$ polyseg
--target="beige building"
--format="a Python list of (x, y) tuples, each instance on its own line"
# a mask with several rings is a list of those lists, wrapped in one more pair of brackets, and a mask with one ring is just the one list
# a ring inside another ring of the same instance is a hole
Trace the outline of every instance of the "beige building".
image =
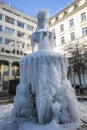
[(12, 5), (7, 5), (3, 3), (0, 2), (0, 91), (7, 88), (8, 87), (8, 83), (9, 79), (14, 79), (19, 77), (19, 61), (22, 56), (27, 54), (31, 52), (30, 41), (30, 37), (32, 33), (32, 32), (36, 30), (36, 19), (33, 18), (25, 14), (18, 10), (17, 10), (10, 6)]
[[(51, 17), (49, 22), (50, 26), (50, 30), (54, 32), (55, 32), (56, 38), (56, 40), (55, 51), (63, 53), (65, 53), (64, 50), (65, 46), (71, 44), (75, 44), (77, 42), (81, 42), (79, 43), (83, 45), (84, 41), (85, 42), (87, 47), (87, 0), (75, 0), (74, 2), (62, 10), (52, 17)], [(77, 84), (79, 84), (78, 77), (76, 74), (77, 73), (72, 72), (72, 76), (71, 79), (72, 83)], [(84, 79), (82, 75), (82, 81), (85, 87), (86, 85), (87, 87), (87, 68), (85, 71), (85, 74)], [(87, 58), (86, 60), (86, 65), (87, 63)]]
[[(7, 5), (3, 3), (0, 3), (0, 91), (7, 88), (8, 87), (9, 81), (10, 79), (14, 79), (19, 77), (19, 61), (21, 57), (31, 52), (30, 41), (30, 37), (33, 31), (34, 33), (35, 29), (36, 31), (37, 25), (36, 19), (33, 18), (25, 14), (18, 10), (17, 10), (10, 6), (12, 5)], [(87, 0), (77, 0), (62, 10), (52, 17), (50, 18), (49, 23), (50, 24), (49, 29), (55, 33), (56, 39), (56, 44), (54, 50), (57, 52), (64, 53), (64, 52), (63, 48), (67, 45), (75, 43), (74, 44), (78, 41), (78, 40), (83, 42), (86, 41), (87, 41)], [(72, 74), (71, 80), (73, 84), (74, 83), (79, 84), (78, 77), (75, 72), (71, 72)], [(87, 85), (87, 71), (85, 71), (85, 78), (83, 79), (83, 83), (86, 87)]]

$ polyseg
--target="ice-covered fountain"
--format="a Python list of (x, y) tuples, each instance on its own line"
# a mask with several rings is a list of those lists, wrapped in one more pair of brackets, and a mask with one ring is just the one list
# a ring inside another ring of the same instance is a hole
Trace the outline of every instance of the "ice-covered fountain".
[(81, 122), (80, 119), (81, 119), (80, 114), (79, 105), (76, 97), (75, 92), (71, 85), (71, 84), (67, 78), (67, 69), (68, 65), (67, 58), (63, 55), (54, 52), (53, 49), (54, 44), (55, 40), (54, 33), (48, 30), (48, 22), (49, 14), (47, 10), (42, 9), (38, 12), (37, 16), (37, 20), (38, 24), (37, 27), (37, 31), (32, 34), (31, 39), (31, 44), (33, 52), (36, 44), (37, 46), (38, 44), (38, 51), (23, 57), (20, 62), (20, 82), (17, 87), (16, 95), (14, 99), (14, 107), (12, 113), (15, 121), (16, 120), (23, 118), (27, 119), (29, 121), (35, 121), (39, 124), (46, 124), (53, 121), (53, 120), (58, 124), (63, 124), (75, 122)]

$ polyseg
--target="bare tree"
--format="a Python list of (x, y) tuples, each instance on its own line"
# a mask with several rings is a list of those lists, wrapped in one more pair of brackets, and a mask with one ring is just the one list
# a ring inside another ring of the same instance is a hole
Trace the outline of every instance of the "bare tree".
[(77, 73), (79, 81), (80, 89), (84, 88), (83, 87), (82, 80), (82, 73), (84, 76), (84, 71), (86, 67), (87, 58), (86, 54), (87, 56), (87, 41), (82, 39), (78, 40), (77, 39), (74, 43), (68, 44), (64, 46), (64, 51), (67, 56), (68, 56), (69, 62), (69, 63), (72, 67), (75, 73), (76, 72)]

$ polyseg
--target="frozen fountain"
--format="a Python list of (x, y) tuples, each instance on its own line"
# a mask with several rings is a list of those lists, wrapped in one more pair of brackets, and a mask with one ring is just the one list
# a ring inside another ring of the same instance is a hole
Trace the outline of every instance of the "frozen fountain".
[[(17, 87), (16, 95), (14, 99), (14, 107), (12, 112), (14, 119), (14, 120), (18, 120), (24, 118), (28, 120), (29, 121), (35, 121), (39, 124), (46, 124), (53, 121), (53, 120), (58, 124), (63, 124), (75, 122), (81, 122), (80, 119), (81, 119), (80, 114), (79, 105), (76, 97), (75, 92), (71, 85), (70, 81), (67, 78), (67, 71), (68, 63), (67, 58), (63, 55), (54, 52), (53, 49), (55, 40), (54, 33), (48, 30), (48, 22), (49, 14), (47, 10), (42, 9), (38, 12), (37, 17), (38, 23), (37, 27), (37, 31), (32, 34), (31, 39), (31, 44), (33, 52), (33, 53), (23, 57), (20, 62), (20, 82)], [(38, 51), (34, 52), (35, 45), (38, 45)]]

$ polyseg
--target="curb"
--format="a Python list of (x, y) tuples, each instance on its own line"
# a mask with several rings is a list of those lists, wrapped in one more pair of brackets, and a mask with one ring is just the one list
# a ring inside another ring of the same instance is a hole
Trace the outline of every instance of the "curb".
[(87, 100), (87, 96), (77, 96), (77, 99), (80, 100)]
[(0, 100), (0, 104), (4, 104), (8, 103), (13, 102), (13, 99), (8, 99), (6, 100)]

